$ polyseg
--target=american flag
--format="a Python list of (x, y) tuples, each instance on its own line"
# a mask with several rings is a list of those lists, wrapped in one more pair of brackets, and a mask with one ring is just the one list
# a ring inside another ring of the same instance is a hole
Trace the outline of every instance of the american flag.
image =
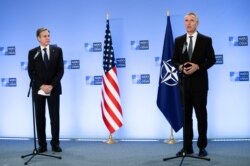
[(104, 76), (103, 74), (102, 85), (102, 100), (101, 104), (102, 116), (104, 122), (107, 128), (110, 132), (111, 134), (117, 130), (122, 126), (122, 111), (120, 99), (120, 95), (118, 82), (117, 77), (117, 72), (115, 62), (114, 53), (112, 45), (112, 41), (110, 29), (109, 24), (109, 19), (107, 19), (106, 24), (106, 28), (104, 44), (103, 62)]

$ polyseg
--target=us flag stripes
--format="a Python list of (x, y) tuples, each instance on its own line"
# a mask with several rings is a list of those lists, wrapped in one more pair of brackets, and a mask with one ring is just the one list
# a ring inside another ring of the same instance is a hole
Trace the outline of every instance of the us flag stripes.
[(115, 62), (114, 53), (112, 43), (111, 33), (110, 31), (109, 20), (107, 17), (106, 24), (106, 28), (104, 44), (103, 61), (103, 65), (104, 73), (102, 81), (102, 100), (101, 104), (102, 116), (104, 122), (107, 128), (111, 134), (117, 130), (122, 126), (123, 122), (122, 111), (120, 99), (120, 95), (118, 82), (117, 77), (117, 72)]

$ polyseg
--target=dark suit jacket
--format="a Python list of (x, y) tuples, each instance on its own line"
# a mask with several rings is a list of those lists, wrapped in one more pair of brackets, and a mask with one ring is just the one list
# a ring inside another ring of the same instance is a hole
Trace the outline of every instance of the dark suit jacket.
[(29, 51), (28, 58), (28, 73), (32, 83), (32, 88), (34, 93), (38, 93), (37, 92), (43, 84), (52, 85), (53, 87), (51, 94), (52, 95), (58, 95), (62, 93), (62, 90), (60, 81), (64, 73), (64, 66), (62, 49), (61, 48), (56, 46), (50, 45), (50, 57), (48, 67), (48, 69), (46, 69), (42, 56), (42, 52), (40, 48), (40, 46), (32, 49)]
[[(181, 75), (182, 85), (184, 85), (184, 88), (188, 86), (193, 91), (201, 92), (203, 91), (207, 91), (208, 89), (208, 76), (207, 69), (214, 65), (216, 60), (215, 59), (214, 50), (212, 44), (212, 39), (209, 37), (198, 33), (191, 61), (193, 63), (198, 64), (199, 68), (196, 72), (189, 76), (182, 74)], [(186, 47), (186, 34), (180, 36), (175, 39), (174, 52), (172, 60), (176, 68), (179, 69), (179, 65), (184, 64), (184, 63), (189, 61), (189, 59)]]

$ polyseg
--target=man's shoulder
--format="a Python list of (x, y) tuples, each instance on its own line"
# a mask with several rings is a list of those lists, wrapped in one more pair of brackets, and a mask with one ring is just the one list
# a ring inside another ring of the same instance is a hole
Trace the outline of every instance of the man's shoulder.
[(60, 47), (56, 45), (50, 45), (50, 52), (58, 54), (62, 54), (62, 50), (61, 47)]
[(175, 45), (183, 45), (183, 44), (186, 40), (186, 35), (185, 34), (180, 36), (179, 36), (175, 38)]
[(50, 45), (50, 49), (61, 49), (61, 47), (58, 47), (60, 46), (53, 44), (55, 45)]
[(35, 47), (29, 50), (29, 52), (36, 52), (40, 49), (39, 45), (38, 47)]
[(205, 39), (211, 39), (211, 37), (203, 34), (202, 33), (198, 33), (197, 37)]
[(186, 34), (182, 34), (184, 35), (178, 36), (177, 35), (176, 40), (182, 40), (186, 38)]

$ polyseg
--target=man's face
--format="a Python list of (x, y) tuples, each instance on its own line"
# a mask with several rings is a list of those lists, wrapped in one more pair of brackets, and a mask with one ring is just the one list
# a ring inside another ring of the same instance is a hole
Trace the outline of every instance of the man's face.
[(196, 31), (198, 24), (198, 23), (194, 15), (187, 15), (185, 18), (185, 26), (187, 33), (192, 34)]
[(38, 37), (38, 40), (40, 44), (41, 45), (45, 47), (50, 44), (50, 35), (48, 31), (42, 31)]

